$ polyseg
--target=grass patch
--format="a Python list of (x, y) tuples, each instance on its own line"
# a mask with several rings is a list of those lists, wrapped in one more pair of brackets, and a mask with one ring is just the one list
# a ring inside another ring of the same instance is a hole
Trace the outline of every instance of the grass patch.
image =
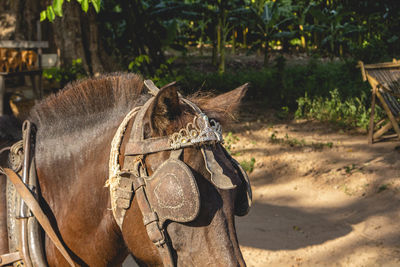
[(236, 144), (240, 139), (235, 135), (231, 132), (227, 132), (229, 133), (224, 137), (224, 146), (228, 153), (234, 156), (232, 153), (232, 145)]
[(253, 172), (255, 163), (256, 162), (255, 158), (252, 157), (250, 160), (250, 161), (245, 160), (240, 162), (240, 164), (244, 170), (248, 173), (249, 173)]
[(378, 187), (378, 191), (376, 192), (380, 193), (388, 189), (389, 187), (389, 185), (387, 184), (382, 184), (382, 185)]
[(289, 137), (287, 133), (284, 138), (278, 138), (275, 133), (272, 133), (269, 139), (271, 143), (278, 144), (282, 144), (287, 145), (291, 147), (310, 147), (314, 149), (322, 149), (325, 147), (332, 148), (334, 143), (330, 142), (308, 142), (303, 139), (299, 140), (300, 139)]
[[(306, 93), (304, 97), (300, 97), (297, 101), (298, 107), (295, 113), (295, 118), (315, 119), (321, 121), (325, 121), (337, 124), (341, 126), (356, 127), (367, 130), (368, 128), (371, 109), (369, 108), (369, 99), (365, 93), (358, 97), (351, 97), (343, 100), (339, 91), (336, 89), (331, 91), (329, 97), (319, 97), (311, 98)], [(375, 121), (377, 122), (384, 117), (384, 111), (378, 106), (376, 106), (376, 110)]]

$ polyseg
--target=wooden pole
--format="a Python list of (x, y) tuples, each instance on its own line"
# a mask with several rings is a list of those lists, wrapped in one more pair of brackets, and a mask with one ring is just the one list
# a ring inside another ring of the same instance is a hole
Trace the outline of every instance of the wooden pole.
[(373, 140), (375, 140), (379, 138), (394, 126), (392, 124), (390, 121), (381, 128), (373, 134)]
[(394, 128), (399, 140), (400, 140), (400, 129), (398, 124), (395, 118), (389, 108), (381, 94), (380, 95), (379, 90), (376, 91), (376, 96), (378, 97), (381, 102), (381, 103), (387, 114)]
[[(39, 99), (42, 99), (43, 95), (42, 80), (42, 72), (40, 72), (38, 76), (38, 79), (37, 90), (33, 89), (36, 91), (38, 91), (38, 95)], [(38, 66), (41, 71), (42, 69), (42, 49), (40, 46), (38, 49)], [(41, 41), (42, 37), (42, 34), (40, 21), (37, 21), (37, 37), (38, 41)], [(35, 77), (33, 77), (33, 84), (35, 81)], [(35, 84), (34, 89), (36, 86)]]
[(371, 112), (369, 125), (368, 142), (369, 144), (373, 144), (373, 140), (374, 124), (375, 107), (376, 97), (376, 86), (373, 86), (372, 91), (372, 95)]

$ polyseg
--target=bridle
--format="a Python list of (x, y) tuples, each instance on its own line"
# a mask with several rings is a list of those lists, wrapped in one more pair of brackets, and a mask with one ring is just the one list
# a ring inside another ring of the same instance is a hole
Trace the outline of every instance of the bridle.
[[(110, 189), (112, 211), (115, 219), (121, 230), (126, 212), (130, 207), (134, 194), (143, 217), (143, 221), (150, 239), (157, 247), (163, 262), (164, 266), (176, 266), (172, 253), (172, 247), (169, 240), (164, 223), (168, 220), (182, 223), (192, 221), (197, 217), (200, 210), (200, 194), (192, 172), (188, 166), (180, 159), (184, 147), (197, 147), (201, 150), (207, 170), (210, 174), (212, 184), (220, 189), (229, 190), (237, 187), (232, 182), (231, 178), (225, 175), (222, 168), (215, 158), (211, 145), (223, 143), (221, 125), (214, 120), (210, 120), (195, 104), (179, 95), (180, 101), (190, 107), (195, 113), (193, 122), (188, 123), (186, 127), (171, 135), (145, 139), (144, 132), (144, 119), (147, 112), (160, 90), (150, 80), (146, 80), (145, 85), (153, 96), (142, 106), (134, 109), (128, 113), (120, 125), (112, 141), (109, 166), (109, 178), (106, 184)], [(225, 154), (241, 175), (245, 190), (241, 195), (239, 205), (235, 209), (235, 214), (241, 216), (247, 214), (250, 208), (252, 196), (250, 184), (247, 175), (240, 165), (227, 153)], [(169, 159), (160, 165), (150, 177), (143, 160), (146, 155), (163, 151), (171, 151)], [(127, 125), (133, 120), (131, 134), (125, 148), (123, 167), (119, 164), (120, 148)], [(173, 84), (168, 84), (165, 88)]]

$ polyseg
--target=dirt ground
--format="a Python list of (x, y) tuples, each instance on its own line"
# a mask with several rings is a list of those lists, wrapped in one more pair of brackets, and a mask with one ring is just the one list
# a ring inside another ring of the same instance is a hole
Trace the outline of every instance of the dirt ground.
[(366, 134), (348, 133), (324, 123), (304, 121), (275, 121), (273, 115), (263, 111), (241, 116), (241, 122), (230, 126), (234, 141), (229, 141), (233, 153), (239, 161), (255, 159), (254, 170), (250, 175), (253, 191), (253, 207), (248, 216), (237, 219), (237, 232), (243, 254), (248, 266), (400, 266), (400, 212), (400, 142), (394, 140), (367, 145)]

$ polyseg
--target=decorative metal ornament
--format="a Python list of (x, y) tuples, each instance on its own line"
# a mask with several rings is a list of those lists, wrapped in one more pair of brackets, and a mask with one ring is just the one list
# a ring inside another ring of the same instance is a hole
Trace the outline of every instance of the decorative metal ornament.
[(186, 128), (183, 128), (170, 136), (170, 146), (174, 149), (178, 149), (185, 146), (189, 143), (193, 145), (199, 144), (210, 143), (223, 143), (222, 130), (221, 125), (216, 121), (212, 119), (210, 120), (203, 112), (194, 117), (193, 122), (187, 124)]

